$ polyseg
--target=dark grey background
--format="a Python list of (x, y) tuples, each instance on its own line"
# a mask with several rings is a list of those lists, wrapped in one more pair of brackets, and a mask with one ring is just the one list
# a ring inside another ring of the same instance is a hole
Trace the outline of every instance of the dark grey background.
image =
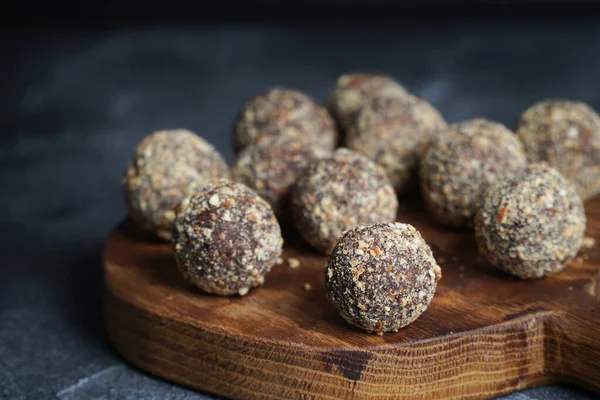
[[(182, 127), (192, 129), (216, 145), (231, 162), (230, 129), (235, 113), (251, 96), (276, 84), (301, 89), (323, 101), (339, 73), (359, 69), (375, 69), (390, 72), (411, 90), (437, 106), (449, 121), (484, 116), (512, 126), (521, 111), (541, 98), (559, 96), (583, 100), (600, 110), (600, 19), (594, 15), (542, 18), (520, 17), (430, 18), (422, 15), (418, 18), (338, 22), (327, 21), (278, 23), (274, 21), (146, 25), (127, 24), (114, 28), (74, 29), (18, 29), (5, 32), (0, 41), (2, 87), (0, 105), (0, 397), (10, 399), (195, 399), (203, 396), (146, 375), (123, 361), (107, 342), (103, 326), (101, 259), (102, 242), (113, 226), (126, 214), (119, 181), (133, 148), (147, 134), (157, 129)], [(586, 399), (596, 397), (573, 388), (554, 386), (511, 395), (510, 399)]]

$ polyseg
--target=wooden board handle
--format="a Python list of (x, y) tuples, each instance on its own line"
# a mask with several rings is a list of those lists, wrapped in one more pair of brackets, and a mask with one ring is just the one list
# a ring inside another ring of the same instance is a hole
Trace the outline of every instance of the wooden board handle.
[(547, 352), (548, 362), (553, 363), (556, 367), (557, 378), (564, 381), (579, 384), (597, 393), (600, 392), (600, 303), (594, 297), (585, 295), (580, 297), (566, 308), (563, 318), (554, 318), (549, 326), (551, 332), (547, 332)]

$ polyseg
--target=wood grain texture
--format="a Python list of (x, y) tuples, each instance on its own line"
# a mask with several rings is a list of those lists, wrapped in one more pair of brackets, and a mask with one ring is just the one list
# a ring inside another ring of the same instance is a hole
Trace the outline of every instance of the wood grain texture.
[[(431, 306), (416, 322), (394, 334), (378, 336), (361, 331), (345, 323), (326, 300), (323, 283), (325, 258), (314, 253), (293, 234), (286, 236), (285, 260), (295, 256), (302, 264), (293, 270), (286, 262), (267, 275), (265, 285), (242, 297), (221, 297), (205, 294), (187, 284), (178, 273), (169, 246), (145, 234), (126, 221), (116, 228), (107, 241), (104, 256), (106, 291), (106, 323), (110, 339), (124, 357), (140, 367), (166, 379), (198, 389), (237, 399), (384, 399), (487, 398), (516, 390), (557, 381), (573, 382), (600, 393), (600, 305), (595, 298), (598, 294), (599, 245), (583, 251), (565, 271), (549, 279), (534, 281), (520, 281), (492, 268), (478, 255), (472, 233), (444, 230), (432, 223), (416, 201), (403, 205), (398, 220), (413, 224), (430, 244), (444, 273)], [(586, 203), (588, 219), (587, 235), (600, 240), (600, 198)], [(305, 290), (305, 283), (309, 283), (312, 290)]]

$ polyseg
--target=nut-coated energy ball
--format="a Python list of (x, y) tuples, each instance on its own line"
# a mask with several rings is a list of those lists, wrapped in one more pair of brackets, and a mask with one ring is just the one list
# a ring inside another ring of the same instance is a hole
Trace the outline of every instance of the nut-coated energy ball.
[(277, 136), (288, 136), (310, 140), (328, 150), (333, 150), (337, 144), (337, 134), (334, 121), (325, 108), (318, 105), (309, 97), (299, 91), (281, 88), (274, 88), (265, 93), (255, 97), (246, 105), (240, 113), (235, 124), (234, 132), (235, 150), (239, 152), (246, 147), (259, 141), (266, 137)]
[(173, 240), (177, 264), (185, 279), (206, 292), (222, 295), (245, 295), (251, 288), (261, 285), (264, 281), (264, 277), (271, 269), (281, 254), (283, 241), (280, 228), (270, 206), (251, 190), (242, 184), (225, 181), (220, 181), (207, 187), (183, 202), (179, 207), (174, 225)]
[(398, 193), (404, 193), (415, 187), (416, 179), (416, 169), (423, 146), (431, 136), (447, 126), (445, 121), (439, 112), (425, 101), (412, 96), (405, 98), (373, 98), (361, 111), (354, 129), (348, 131), (346, 138), (347, 147), (364, 154), (384, 168), (392, 184)]
[(262, 141), (246, 148), (238, 155), (232, 170), (232, 179), (245, 184), (253, 190), (270, 204), (279, 218), (283, 218), (289, 211), (289, 195), (292, 187), (311, 162), (328, 155), (330, 151), (293, 137), (279, 136), (266, 138)]
[(222, 156), (206, 141), (188, 130), (179, 129), (158, 131), (146, 137), (138, 146), (130, 161), (123, 180), (129, 213), (136, 225), (167, 240), (171, 238), (172, 224), (175, 217), (174, 208), (184, 199), (190, 196), (212, 181), (229, 177), (229, 170)]
[(340, 76), (337, 81), (336, 86), (328, 98), (327, 105), (331, 113), (337, 120), (341, 128), (345, 131), (349, 129), (355, 122), (359, 112), (364, 105), (373, 97), (406, 97), (409, 95), (405, 88), (389, 76), (377, 74), (365, 73), (351, 73)]
[(345, 232), (334, 249), (326, 266), (325, 277), (325, 285), (328, 298), (346, 321), (369, 332), (380, 334), (390, 331), (394, 332), (416, 320), (428, 307), (435, 293), (438, 281), (441, 277), (441, 270), (434, 258), (430, 248), (415, 228), (408, 224), (396, 223), (386, 223), (357, 227)]
[(344, 231), (359, 225), (393, 221), (397, 215), (398, 203), (395, 192), (382, 168), (361, 154), (343, 148), (335, 151), (331, 156), (320, 159), (311, 164), (298, 181), (292, 195), (292, 213), (296, 227), (305, 240), (321, 252), (329, 253)]
[(578, 194), (585, 200), (600, 192), (600, 116), (585, 103), (565, 100), (545, 100), (534, 105), (523, 113), (517, 125), (517, 133), (523, 143), (530, 162), (546, 161), (574, 184)]
[(481, 253), (488, 259), (491, 264), (519, 278), (526, 279), (540, 278), (562, 270), (574, 258), (581, 246), (586, 225), (586, 219), (582, 203), (572, 184), (559, 173), (544, 163), (530, 165), (508, 179), (490, 187), (476, 219), (476, 238)]
[(501, 124), (488, 121), (484, 119), (473, 120), (451, 125), (430, 140), (422, 153), (419, 170), (420, 183), (425, 202), (434, 219), (447, 226), (472, 228), (475, 216), (482, 203), (486, 189), (492, 184), (509, 176), (526, 166), (526, 158), (520, 142), (514, 134)]

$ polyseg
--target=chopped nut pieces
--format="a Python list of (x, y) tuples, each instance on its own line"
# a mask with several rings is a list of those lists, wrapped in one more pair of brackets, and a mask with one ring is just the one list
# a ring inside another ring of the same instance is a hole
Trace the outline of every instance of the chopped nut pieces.
[[(410, 225), (398, 223), (381, 223), (368, 226), (360, 226), (345, 232), (335, 247), (326, 266), (325, 275), (325, 285), (328, 298), (346, 321), (369, 332), (380, 334), (391, 331), (395, 331), (413, 322), (427, 309), (435, 293), (438, 281), (441, 277), (441, 269), (434, 259), (430, 248), (418, 232)], [(370, 251), (357, 252), (364, 243), (367, 250), (376, 248), (380, 249), (379, 255), (372, 255)]]
[[(206, 187), (179, 207), (174, 225), (173, 240), (177, 264), (186, 280), (207, 292), (222, 295), (247, 294), (250, 289), (263, 284), (265, 274), (269, 272), (281, 254), (283, 240), (280, 229), (270, 206), (265, 201), (244, 185), (223, 180), (215, 184)], [(227, 214), (232, 215), (229, 221), (223, 217)]]
[(297, 228), (306, 241), (321, 252), (329, 253), (342, 233), (346, 230), (362, 224), (370, 224), (380, 222), (390, 222), (394, 220), (397, 212), (398, 202), (394, 191), (384, 171), (377, 165), (364, 156), (346, 149), (339, 149), (332, 155), (314, 162), (299, 179), (292, 195), (292, 214)]
[(206, 141), (188, 130), (178, 129), (174, 130), (157, 131), (146, 137), (138, 146), (130, 161), (123, 181), (129, 213), (136, 225), (165, 239), (171, 239), (172, 226), (175, 215), (174, 209), (181, 201), (195, 193), (213, 180), (229, 177), (229, 170), (222, 156)]
[[(491, 264), (521, 279), (541, 278), (549, 274), (563, 270), (576, 255), (581, 246), (586, 225), (586, 219), (582, 203), (572, 184), (564, 178), (561, 174), (544, 163), (531, 165), (505, 181), (490, 187), (476, 219), (476, 238), (480, 252), (488, 259)], [(501, 212), (504, 218), (497, 218)]]
[(297, 258), (290, 257), (289, 259), (288, 257), (288, 261), (290, 268), (294, 269), (299, 267), (301, 263), (300, 262)]

